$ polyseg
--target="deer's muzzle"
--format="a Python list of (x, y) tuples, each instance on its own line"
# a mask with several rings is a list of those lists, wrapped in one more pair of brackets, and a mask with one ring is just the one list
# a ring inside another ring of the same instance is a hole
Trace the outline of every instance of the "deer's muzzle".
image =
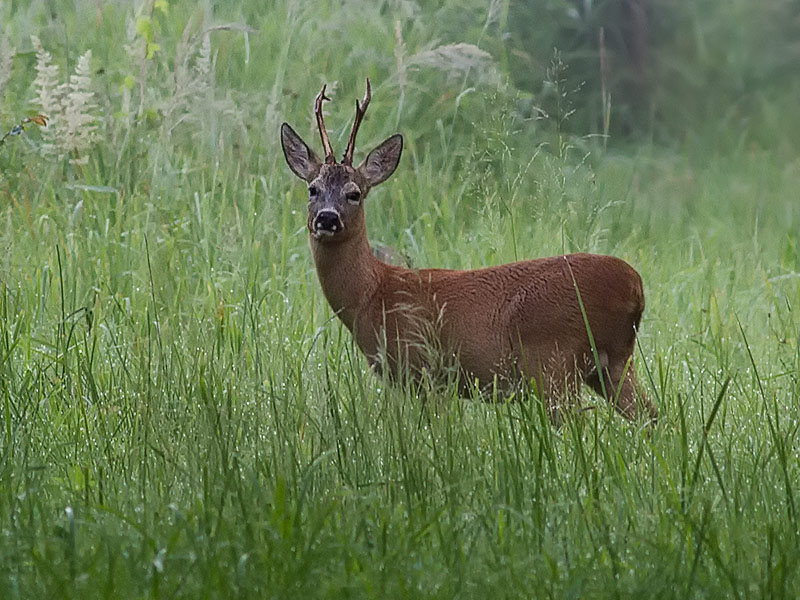
[(342, 231), (345, 228), (340, 215), (335, 209), (325, 209), (317, 213), (312, 224), (312, 234), (318, 239), (325, 236), (332, 236)]

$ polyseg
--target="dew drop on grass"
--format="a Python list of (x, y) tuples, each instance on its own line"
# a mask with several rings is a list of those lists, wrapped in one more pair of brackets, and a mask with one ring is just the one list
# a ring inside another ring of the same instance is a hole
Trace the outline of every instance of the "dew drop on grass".
[(153, 566), (158, 573), (163, 573), (164, 567), (164, 558), (166, 553), (166, 549), (162, 547), (152, 561)]

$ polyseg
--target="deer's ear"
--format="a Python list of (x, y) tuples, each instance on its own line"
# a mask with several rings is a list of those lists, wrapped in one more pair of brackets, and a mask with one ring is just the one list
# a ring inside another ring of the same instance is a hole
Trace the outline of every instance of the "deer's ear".
[(403, 137), (399, 134), (395, 134), (387, 139), (369, 153), (366, 158), (358, 168), (358, 170), (367, 181), (370, 187), (372, 187), (381, 183), (390, 177), (398, 165), (403, 147)]
[(281, 127), (281, 141), (284, 155), (287, 163), (291, 170), (300, 178), (309, 182), (313, 180), (319, 172), (321, 162), (309, 147), (291, 127), (287, 123), (283, 123)]

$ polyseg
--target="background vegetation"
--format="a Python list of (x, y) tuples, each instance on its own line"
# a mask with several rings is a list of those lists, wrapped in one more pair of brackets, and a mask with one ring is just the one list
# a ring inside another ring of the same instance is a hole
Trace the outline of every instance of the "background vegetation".
[[(314, 1), (6, 2), (0, 4), (0, 117), (4, 131), (37, 112), (49, 115), (50, 126), (7, 138), (0, 152), (0, 593), (3, 598), (184, 597), (796, 597), (800, 592), (799, 503), (800, 225), (797, 92), (798, 10), (793, 0), (696, 2)], [(310, 103), (324, 82), (331, 93), (328, 124), (335, 146), (342, 149), (365, 75), (373, 78), (374, 98), (360, 138), (362, 151), (396, 131), (405, 133), (406, 153), (394, 178), (371, 195), (367, 209), (371, 238), (402, 250), (415, 265), (467, 268), (577, 250), (615, 254), (631, 262), (644, 277), (648, 302), (636, 365), (663, 417), (650, 433), (621, 420), (587, 391), (584, 410), (558, 429), (549, 426), (535, 398), (485, 404), (444, 392), (428, 400), (376, 378), (324, 303), (306, 245), (304, 189), (285, 167), (279, 146), (278, 125), (288, 119), (308, 141), (315, 140)], [(642, 56), (632, 51), (630, 15), (643, 6), (647, 34)]]

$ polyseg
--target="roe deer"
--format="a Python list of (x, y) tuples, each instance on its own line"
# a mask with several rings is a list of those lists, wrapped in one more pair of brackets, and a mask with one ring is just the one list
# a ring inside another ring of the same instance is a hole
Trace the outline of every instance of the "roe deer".
[(427, 336), (444, 355), (454, 357), (463, 381), (490, 384), (495, 380), (534, 382), (552, 417), (556, 419), (560, 401), (584, 382), (612, 402), (622, 415), (633, 420), (643, 407), (647, 418), (656, 419), (657, 411), (639, 388), (632, 365), (635, 335), (645, 305), (641, 277), (625, 262), (609, 255), (575, 254), (525, 261), (474, 270), (409, 269), (384, 263), (371, 253), (365, 226), (364, 201), (370, 189), (388, 179), (397, 167), (403, 146), (403, 137), (396, 133), (372, 150), (358, 167), (352, 167), (356, 136), (371, 98), (369, 78), (363, 102), (356, 101), (356, 116), (342, 161), (337, 163), (323, 120), (322, 103), (327, 99), (324, 86), (315, 101), (315, 115), (325, 154), (323, 162), (286, 122), (281, 125), (281, 142), (286, 161), (294, 174), (308, 183), (309, 197), (307, 224), (313, 258), (324, 295), (333, 310), (355, 337), (356, 344), (375, 368), (385, 359), (392, 374), (419, 374), (433, 367), (419, 341)]

